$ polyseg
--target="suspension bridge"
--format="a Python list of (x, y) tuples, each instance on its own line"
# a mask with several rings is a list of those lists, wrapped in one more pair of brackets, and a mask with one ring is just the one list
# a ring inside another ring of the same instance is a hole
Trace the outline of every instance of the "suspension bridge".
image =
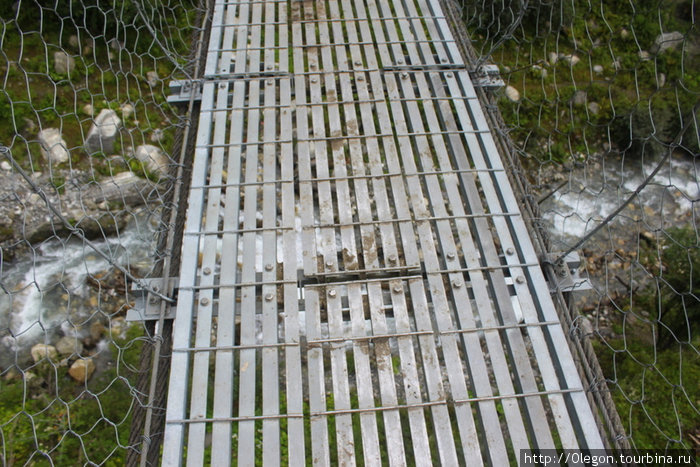
[(187, 98), (201, 98), (177, 289), (162, 461), (164, 465), (303, 464), (327, 465), (378, 464), (508, 465), (518, 461), (522, 449), (597, 449), (606, 447), (565, 335), (524, 216), (475, 89), (485, 81), (466, 64), (450, 19), (437, 0), (216, 1), (213, 5), (204, 73), (197, 82), (178, 89)]

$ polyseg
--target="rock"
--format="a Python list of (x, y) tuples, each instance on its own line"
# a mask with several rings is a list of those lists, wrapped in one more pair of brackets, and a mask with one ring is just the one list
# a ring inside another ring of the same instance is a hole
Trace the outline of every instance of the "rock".
[(134, 155), (144, 166), (150, 172), (161, 174), (166, 174), (170, 163), (169, 158), (163, 153), (159, 147), (151, 145), (142, 145), (137, 147)]
[(651, 59), (651, 55), (648, 51), (640, 50), (638, 53), (639, 58), (644, 61), (650, 60)]
[(684, 36), (681, 32), (677, 31), (672, 32), (659, 34), (655, 40), (653, 45), (651, 48), (652, 53), (662, 53), (667, 50), (674, 50), (682, 46), (684, 40)]
[(12, 167), (10, 163), (4, 160), (1, 162), (0, 163), (0, 169), (4, 170), (5, 171), (11, 171), (12, 169)]
[(572, 66), (574, 66), (578, 63), (580, 62), (580, 58), (576, 55), (572, 55), (567, 55), (559, 56), (562, 58)]
[(625, 39), (629, 37), (629, 33), (627, 29), (623, 28), (622, 30), (621, 28), (620, 34), (621, 38)]
[(87, 56), (91, 54), (93, 51), (93, 47), (92, 47), (88, 45), (86, 46), (84, 46), (82, 50), (82, 54), (83, 56)]
[(618, 60), (614, 60), (612, 63), (614, 69), (617, 71), (621, 70), (622, 66), (620, 61)]
[(513, 102), (519, 102), (520, 98), (520, 94), (518, 90), (512, 86), (507, 86), (505, 89), (505, 94), (508, 99)]
[(151, 135), (150, 140), (155, 143), (161, 142), (163, 138), (164, 134), (162, 130), (160, 129), (155, 129)]
[(600, 112), (601, 109), (599, 104), (596, 102), (590, 102), (588, 105), (588, 109), (591, 114), (596, 115)]
[(110, 109), (103, 109), (95, 119), (85, 141), (85, 150), (91, 154), (100, 151), (106, 153), (110, 153), (114, 151), (114, 143), (119, 130), (121, 126), (121, 119), (117, 116), (116, 112)]
[(79, 40), (77, 35), (71, 35), (70, 37), (69, 35), (68, 44), (72, 47), (77, 49), (78, 47), (79, 49)]
[(119, 41), (115, 38), (112, 38), (108, 43), (109, 48), (113, 50), (118, 51), (122, 50), (124, 48), (124, 44)]
[(67, 148), (67, 144), (63, 139), (60, 130), (56, 128), (47, 128), (39, 132), (38, 137), (41, 148), (41, 152), (45, 159), (51, 163), (60, 163), (67, 162), (70, 158), (70, 154)]
[(663, 73), (659, 73), (657, 76), (657, 82), (658, 88), (661, 88), (665, 86), (666, 82), (666, 75)]
[(593, 72), (596, 74), (603, 74), (604, 70), (603, 66), (599, 64), (597, 64), (593, 66)]
[(54, 60), (54, 71), (59, 74), (70, 74), (74, 70), (75, 66), (75, 61), (73, 57), (64, 51), (56, 51), (53, 56)]
[(550, 65), (554, 66), (557, 62), (559, 57), (557, 53), (555, 52), (550, 52), (548, 56)]
[(32, 347), (30, 351), (32, 358), (35, 363), (45, 358), (52, 360), (56, 359), (58, 355), (57, 349), (54, 346), (46, 344), (37, 344)]
[(149, 86), (153, 88), (154, 87), (158, 85), (159, 79), (158, 74), (154, 71), (150, 71), (146, 73), (146, 79)]
[(102, 180), (91, 195), (94, 201), (98, 204), (105, 202), (119, 202), (131, 206), (135, 206), (144, 204), (152, 187), (151, 183), (131, 172), (123, 172)]
[(135, 111), (134, 106), (128, 103), (124, 103), (126, 104), (121, 105), (120, 109), (122, 114), (122, 118), (125, 120), (132, 116)]
[(85, 104), (82, 109), (83, 113), (84, 113), (89, 116), (94, 116), (94, 106), (91, 104)]
[(127, 323), (123, 317), (118, 317), (111, 320), (110, 325), (110, 331), (113, 338), (121, 336), (127, 327)]
[(74, 354), (78, 355), (82, 352), (83, 348), (82, 344), (78, 338), (70, 336), (64, 336), (55, 343), (56, 350), (62, 355), (70, 355)]
[(68, 371), (69, 375), (77, 382), (85, 382), (91, 377), (95, 370), (95, 364), (92, 358), (87, 358), (85, 359), (79, 359), (74, 362), (71, 366)]
[(581, 106), (585, 105), (587, 97), (587, 93), (585, 91), (581, 90), (577, 90), (572, 97), (572, 101), (573, 105), (577, 106)]
[(93, 321), (90, 327), (90, 337), (95, 341), (99, 341), (105, 331), (105, 326), (99, 321)]

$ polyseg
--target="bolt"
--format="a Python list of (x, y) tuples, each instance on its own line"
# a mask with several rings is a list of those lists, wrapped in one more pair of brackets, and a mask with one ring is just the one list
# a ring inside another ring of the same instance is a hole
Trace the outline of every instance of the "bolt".
[(273, 70), (273, 66), (271, 65), (269, 65), (265, 68), (269, 71)]
[(363, 63), (359, 60), (358, 60), (353, 63), (357, 66), (361, 66), (362, 64)]
[(397, 62), (397, 64), (402, 65), (400, 64), (404, 64), (404, 61), (402, 59), (398, 59)]
[(265, 300), (269, 302), (273, 300), (274, 299), (274, 295), (271, 293), (269, 293), (265, 295)]
[(403, 290), (403, 288), (401, 284), (397, 284), (393, 286), (393, 292), (396, 293), (401, 293)]
[(357, 79), (357, 81), (364, 81), (364, 77), (362, 76), (358, 76)]
[(211, 273), (211, 268), (207, 267), (205, 267), (202, 272), (203, 272), (204, 275), (210, 275)]
[(210, 302), (208, 298), (205, 297), (200, 300), (200, 304), (203, 306), (207, 306)]
[(158, 285), (154, 285), (152, 288), (153, 291), (155, 292), (159, 292), (160, 290)]
[(334, 298), (336, 297), (337, 293), (335, 289), (330, 289), (328, 292), (329, 297)]
[(513, 248), (507, 248), (506, 253), (508, 255), (513, 255), (515, 252)]
[(274, 84), (274, 80), (272, 79), (268, 79), (267, 82), (268, 85), (270, 85)]
[(408, 74), (407, 72), (403, 72), (402, 74), (401, 72), (401, 77), (402, 79), (406, 79), (408, 78)]
[(461, 280), (458, 279), (454, 279), (456, 280), (453, 280), (452, 284), (454, 288), (460, 288), (463, 284)]
[(520, 284), (524, 284), (525, 282), (525, 278), (522, 276), (518, 276), (516, 279), (516, 283)]
[(447, 72), (449, 73), (446, 73), (446, 77), (448, 78), (452, 78), (452, 76), (453, 76), (451, 72)]
[(219, 88), (221, 88), (222, 89), (226, 87), (226, 83), (223, 82), (219, 84)]
[(331, 268), (333, 265), (334, 264), (332, 260), (330, 259), (328, 259), (325, 264), (328, 268)]
[(388, 261), (391, 263), (396, 263), (397, 259), (397, 256), (395, 254), (391, 254), (390, 256), (389, 254)]
[(149, 299), (149, 303), (153, 305), (157, 304), (159, 302), (159, 298), (154, 296)]
[(310, 79), (311, 83), (315, 83), (317, 82), (317, 78), (312, 78)]
[(447, 58), (443, 57), (442, 59), (441, 57), (441, 62), (444, 63), (445, 63), (449, 60)]
[(265, 270), (268, 271), (272, 271), (273, 269), (273, 265), (270, 263), (269, 263), (265, 265)]
[(447, 258), (447, 259), (451, 261), (455, 259), (455, 254), (451, 252), (449, 254), (448, 252), (446, 256)]

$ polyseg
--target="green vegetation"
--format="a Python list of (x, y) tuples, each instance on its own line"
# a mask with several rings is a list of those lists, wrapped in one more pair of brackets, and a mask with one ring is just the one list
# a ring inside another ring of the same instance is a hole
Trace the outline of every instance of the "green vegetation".
[[(516, 103), (502, 96), (499, 105), (514, 140), (524, 152), (540, 161), (564, 162), (570, 158), (584, 158), (594, 152), (604, 153), (606, 147), (639, 155), (643, 146), (651, 144), (655, 151), (674, 140), (693, 113), (700, 93), (700, 38), (689, 14), (692, 4), (689, 0), (667, 1), (648, 0), (636, 2), (565, 0), (529, 3), (520, 23), (516, 22), (522, 4), (505, 0), (500, 0), (483, 12), (473, 6), (464, 13), (476, 45), (482, 54), (493, 50), (492, 60), (499, 64), (507, 83), (519, 90), (521, 98)], [(684, 38), (662, 52), (654, 43), (661, 33), (679, 32)], [(682, 144), (689, 153), (698, 153), (697, 128), (691, 128), (685, 135)]]
[(636, 294), (634, 303), (629, 299), (619, 305), (620, 309), (613, 317), (612, 329), (617, 337), (594, 341), (599, 360), (606, 376), (611, 382), (610, 386), (622, 420), (636, 447), (641, 449), (692, 448), (689, 435), (697, 436), (700, 426), (700, 387), (697, 383), (700, 379), (700, 287), (700, 247), (696, 231), (691, 228), (668, 229), (668, 237), (659, 248), (647, 247), (643, 252), (642, 263), (656, 278), (655, 284)]
[(140, 326), (131, 326), (124, 338), (115, 338), (104, 352), (110, 352), (115, 362), (99, 374), (95, 374), (86, 384), (75, 383), (68, 375), (67, 367), (44, 359), (13, 378), (0, 380), (0, 436), (3, 461), (9, 465), (22, 464), (26, 462), (48, 465), (50, 459), (56, 465), (81, 465), (89, 462), (105, 465), (123, 465), (129, 434), (131, 418), (136, 401), (130, 394), (138, 375), (136, 371), (144, 338)]

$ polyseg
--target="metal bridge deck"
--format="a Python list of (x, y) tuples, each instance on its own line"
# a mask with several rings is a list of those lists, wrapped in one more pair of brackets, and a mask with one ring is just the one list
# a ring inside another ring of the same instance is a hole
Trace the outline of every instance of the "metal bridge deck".
[(437, 0), (240, 1), (215, 3), (184, 238), (162, 462), (167, 465), (212, 463), (317, 464), (511, 464), (523, 448), (603, 448), (600, 436), (523, 219), (465, 65)]

